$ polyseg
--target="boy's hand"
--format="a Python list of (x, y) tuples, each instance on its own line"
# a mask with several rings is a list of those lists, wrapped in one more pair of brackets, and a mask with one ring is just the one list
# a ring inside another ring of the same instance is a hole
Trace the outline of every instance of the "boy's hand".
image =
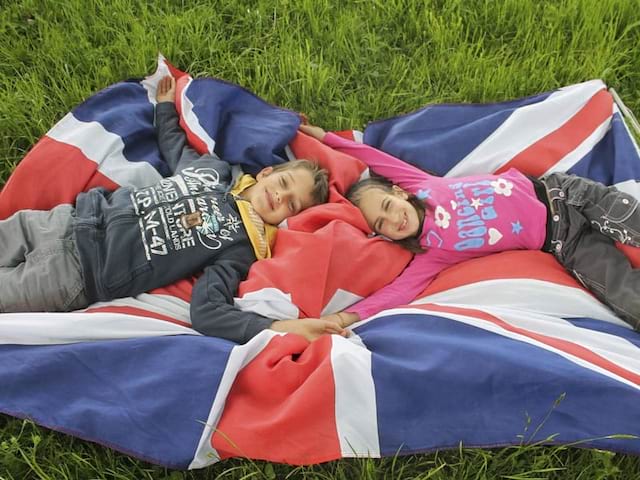
[(310, 341), (315, 340), (324, 334), (336, 334), (347, 337), (349, 333), (341, 327), (338, 323), (329, 320), (312, 318), (306, 318), (304, 319), (277, 320), (272, 323), (270, 328), (275, 331), (298, 334)]
[(300, 131), (318, 140), (322, 141), (326, 133), (322, 128), (315, 126), (306, 124), (302, 124), (298, 127)]
[(175, 79), (171, 76), (167, 75), (160, 80), (157, 87), (156, 99), (158, 103), (165, 102), (175, 102)]

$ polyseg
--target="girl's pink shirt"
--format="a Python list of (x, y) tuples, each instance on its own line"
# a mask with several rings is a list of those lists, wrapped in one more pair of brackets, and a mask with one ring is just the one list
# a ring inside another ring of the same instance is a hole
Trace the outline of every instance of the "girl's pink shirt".
[(361, 320), (386, 309), (409, 303), (426, 288), (440, 271), (462, 261), (506, 250), (521, 249), (540, 249), (544, 243), (546, 232), (546, 207), (536, 196), (532, 181), (514, 168), (498, 175), (479, 175), (456, 178), (449, 178), (433, 176), (399, 159), (367, 145), (353, 142), (328, 132), (322, 140), (328, 146), (362, 160), (374, 171), (415, 195), (425, 203), (426, 212), (419, 242), (428, 251), (416, 255), (406, 268), (393, 282), (345, 310), (358, 314)]

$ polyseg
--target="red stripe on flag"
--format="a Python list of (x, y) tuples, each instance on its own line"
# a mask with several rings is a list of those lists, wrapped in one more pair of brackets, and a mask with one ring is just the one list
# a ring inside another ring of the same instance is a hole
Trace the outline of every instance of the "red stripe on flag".
[[(368, 238), (351, 224), (331, 218), (315, 216), (316, 221), (323, 219), (330, 222), (311, 233), (292, 230), (280, 230), (272, 258), (254, 263), (247, 279), (240, 285), (239, 296), (243, 297), (249, 293), (276, 286), (284, 292), (292, 292), (293, 303), (299, 308), (301, 317), (320, 317), (323, 309), (334, 297), (339, 288), (360, 296), (382, 288), (400, 274), (411, 258), (411, 253), (397, 245), (379, 238)], [(331, 212), (332, 205), (322, 205), (314, 212), (322, 211)], [(310, 256), (305, 252), (314, 252)]]
[(411, 306), (430, 311), (446, 312), (463, 315), (485, 320), (498, 326), (507, 331), (516, 333), (539, 342), (576, 357), (622, 378), (640, 387), (640, 375), (626, 369), (620, 365), (616, 364), (581, 345), (565, 340), (527, 330), (510, 324), (501, 319), (480, 310), (455, 307), (451, 307), (434, 304), (425, 304), (421, 305)]
[(88, 308), (82, 312), (85, 313), (115, 313), (131, 315), (157, 319), (166, 321), (175, 324), (191, 328), (191, 324), (173, 318), (159, 313), (140, 308), (128, 306), (120, 306), (114, 305), (112, 306), (105, 306)]
[(187, 75), (187, 73), (177, 68), (167, 60), (163, 59), (164, 63), (165, 63), (169, 70), (171, 75), (175, 78), (178, 79), (186, 75)]
[(530, 279), (546, 281), (561, 285), (584, 289), (555, 259), (552, 255), (544, 252), (524, 250), (520, 251), (507, 251), (470, 260), (454, 265), (441, 272), (436, 278), (417, 298), (462, 286), (488, 280), (511, 279)]
[(333, 131), (331, 132), (341, 137), (351, 141), (356, 141), (354, 130), (343, 130), (339, 131)]
[(331, 360), (331, 336), (324, 336), (312, 343), (297, 335), (275, 336), (261, 353), (239, 373), (227, 398), (224, 410), (211, 441), (222, 459), (237, 456), (281, 462), (299, 465), (323, 462), (342, 457), (335, 419), (335, 388)]
[(622, 244), (616, 241), (616, 247), (620, 249), (627, 257), (632, 265), (636, 268), (640, 268), (640, 248), (629, 245)]
[(194, 276), (188, 279), (182, 279), (172, 284), (149, 291), (150, 294), (166, 295), (178, 298), (188, 303), (191, 303), (192, 289), (198, 277)]
[(605, 121), (613, 114), (613, 98), (606, 90), (599, 90), (574, 116), (558, 129), (542, 138), (518, 154), (494, 173), (498, 174), (504, 172), (513, 167), (532, 175), (539, 176), (547, 171), (568, 154), (574, 150)]
[(62, 143), (45, 136), (40, 140), (20, 163), (11, 176), (0, 194), (0, 219), (6, 218), (19, 210), (25, 209), (48, 210), (57, 205), (65, 203), (74, 204), (78, 193), (100, 185), (111, 190), (119, 186), (98, 171), (98, 165), (86, 157), (79, 148), (68, 144)]

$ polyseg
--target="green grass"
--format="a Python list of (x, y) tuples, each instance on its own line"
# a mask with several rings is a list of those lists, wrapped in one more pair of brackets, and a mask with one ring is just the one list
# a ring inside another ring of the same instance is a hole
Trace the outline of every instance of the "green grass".
[[(182, 1), (0, 0), (0, 185), (7, 179), (13, 168), (41, 136), (70, 109), (96, 91), (122, 79), (143, 76), (153, 70), (158, 50), (177, 66), (197, 76), (216, 76), (244, 86), (272, 103), (306, 113), (312, 121), (328, 129), (361, 128), (369, 121), (403, 113), (432, 102), (493, 102), (527, 95), (598, 77), (617, 90), (629, 108), (640, 114), (640, 8), (635, 0), (500, 1), (442, 0), (333, 0)], [(167, 471), (96, 446), (7, 417), (0, 417), (0, 479), (37, 478), (93, 478), (126, 479), (157, 478), (315, 478), (530, 479), (534, 478), (631, 479), (640, 471), (639, 458), (590, 450), (539, 446), (490, 450), (465, 450), (379, 460), (345, 460), (302, 469), (243, 460), (227, 461), (202, 471), (189, 473)]]

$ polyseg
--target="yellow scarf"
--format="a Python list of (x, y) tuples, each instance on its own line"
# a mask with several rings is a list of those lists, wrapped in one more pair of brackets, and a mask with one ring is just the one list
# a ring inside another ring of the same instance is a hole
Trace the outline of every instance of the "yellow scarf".
[(255, 253), (257, 259), (259, 260), (271, 257), (271, 247), (274, 243), (277, 232), (277, 227), (269, 224), (265, 224), (261, 217), (255, 211), (249, 201), (244, 200), (237, 198), (243, 191), (257, 183), (253, 176), (246, 174), (238, 179), (231, 192), (236, 198), (239, 211)]

